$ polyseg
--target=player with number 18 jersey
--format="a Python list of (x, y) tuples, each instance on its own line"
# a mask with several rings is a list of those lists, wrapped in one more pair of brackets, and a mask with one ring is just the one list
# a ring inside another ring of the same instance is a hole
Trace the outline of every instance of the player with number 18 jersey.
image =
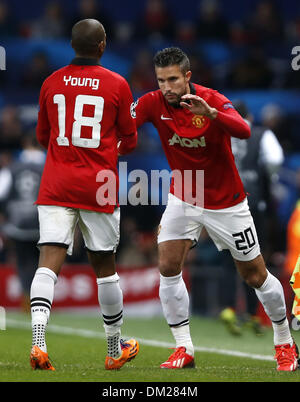
[(39, 264), (31, 284), (30, 294), (32, 325), (32, 346), (30, 354), (30, 364), (33, 369), (55, 370), (49, 358), (45, 336), (53, 302), (55, 285), (67, 255), (72, 255), (76, 227), (81, 233), (89, 262), (95, 272), (99, 305), (102, 315), (107, 344), (107, 354), (104, 365), (107, 370), (119, 369), (138, 354), (139, 344), (135, 339), (121, 340), (121, 329), (123, 322), (123, 295), (116, 270), (115, 255), (120, 240), (120, 210), (117, 199), (118, 185), (118, 174), (117, 167), (118, 155), (123, 155), (135, 149), (137, 138), (136, 128), (130, 110), (132, 95), (126, 80), (119, 75), (102, 67), (100, 61), (106, 47), (106, 36), (105, 29), (99, 21), (90, 18), (78, 21), (72, 28), (71, 45), (75, 52), (75, 57), (69, 65), (58, 70), (45, 80), (41, 88), (37, 129), (37, 139), (47, 150), (47, 156), (37, 201), (40, 237), (37, 245), (40, 250)]
[(62, 206), (108, 213), (113, 213), (117, 204), (105, 204), (97, 201), (97, 191), (103, 182), (96, 181), (98, 173), (107, 169), (115, 178), (115, 188), (112, 193), (118, 194), (118, 179), (117, 162), (118, 154), (126, 154), (135, 148), (137, 136), (135, 124), (130, 113), (130, 107), (132, 100), (132, 95), (126, 80), (118, 74), (102, 67), (96, 59), (91, 59), (76, 57), (69, 65), (58, 70), (46, 79), (41, 89), (39, 104), (40, 108), (38, 117), (37, 138), (42, 145), (48, 149), (47, 158), (41, 183), (37, 204)]

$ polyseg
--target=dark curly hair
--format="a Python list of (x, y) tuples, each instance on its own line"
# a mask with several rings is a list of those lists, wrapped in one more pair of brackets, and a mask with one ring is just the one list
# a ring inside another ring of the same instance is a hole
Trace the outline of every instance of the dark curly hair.
[(155, 55), (153, 60), (156, 67), (165, 67), (173, 65), (179, 65), (182, 72), (185, 73), (190, 70), (190, 63), (189, 59), (185, 53), (179, 48), (175, 47), (169, 47), (157, 52)]

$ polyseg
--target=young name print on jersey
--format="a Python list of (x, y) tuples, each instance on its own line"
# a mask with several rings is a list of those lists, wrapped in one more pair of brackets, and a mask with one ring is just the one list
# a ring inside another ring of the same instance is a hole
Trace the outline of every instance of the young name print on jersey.
[(73, 86), (91, 87), (92, 90), (98, 90), (99, 88), (99, 79), (94, 78), (80, 77), (74, 77), (70, 75), (68, 76), (70, 77), (64, 76), (63, 79), (67, 87), (70, 83), (70, 85)]

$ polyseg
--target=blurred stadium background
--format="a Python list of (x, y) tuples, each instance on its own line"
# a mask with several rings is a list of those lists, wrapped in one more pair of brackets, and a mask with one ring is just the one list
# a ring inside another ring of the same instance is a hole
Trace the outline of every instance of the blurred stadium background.
[[(292, 70), (292, 49), (300, 43), (300, 5), (298, 0), (281, 1), (259, 0), (188, 0), (183, 3), (176, 0), (103, 1), (93, 0), (37, 1), (0, 0), (0, 44), (6, 50), (6, 71), (0, 71), (0, 198), (1, 204), (0, 227), (0, 304), (6, 308), (26, 309), (27, 305), (23, 293), (20, 279), (29, 281), (31, 269), (36, 267), (36, 253), (29, 251), (27, 263), (25, 253), (36, 240), (36, 227), (32, 221), (17, 230), (16, 216), (22, 213), (35, 191), (36, 180), (24, 167), (20, 186), (23, 197), (13, 208), (11, 203), (16, 201), (9, 189), (8, 170), (25, 159), (23, 151), (35, 145), (31, 141), (37, 119), (39, 89), (44, 79), (53, 71), (69, 63), (74, 56), (70, 43), (70, 31), (75, 22), (85, 17), (96, 18), (103, 23), (107, 32), (107, 48), (101, 64), (123, 75), (129, 82), (135, 98), (146, 92), (157, 88), (151, 59), (158, 49), (177, 44), (190, 55), (194, 82), (219, 90), (232, 100), (243, 100), (253, 115), (255, 123), (272, 129), (283, 149), (284, 160), (278, 171), (271, 176), (269, 184), (270, 191), (265, 201), (264, 251), (269, 269), (284, 281), (289, 307), (293, 297), (288, 282), (299, 247), (300, 233), (300, 218), (295, 215), (300, 186), (300, 71)], [(117, 258), (124, 293), (125, 309), (128, 313), (148, 315), (160, 314), (155, 234), (164, 206), (138, 206), (122, 206), (121, 237)], [(197, 247), (190, 252), (185, 273), (191, 296), (193, 314), (216, 317), (226, 305), (223, 297), (224, 289), (223, 280), (228, 275), (223, 253), (218, 253), (212, 242), (203, 234)], [(75, 252), (63, 269), (56, 290), (54, 308), (79, 307), (93, 308), (98, 305), (93, 275), (88, 265), (81, 237), (77, 232)], [(168, 168), (157, 133), (151, 125), (144, 125), (139, 131), (138, 149), (131, 155), (120, 160), (128, 162), (128, 169), (160, 170)], [(234, 275), (238, 291), (235, 302), (236, 310), (242, 312), (245, 308), (243, 289)]]

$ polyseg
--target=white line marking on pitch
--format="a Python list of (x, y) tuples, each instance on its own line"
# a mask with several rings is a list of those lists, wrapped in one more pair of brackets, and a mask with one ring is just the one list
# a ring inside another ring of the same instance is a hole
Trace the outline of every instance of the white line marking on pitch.
[[(63, 334), (75, 335), (90, 338), (100, 338), (105, 339), (105, 334), (97, 331), (63, 326), (52, 324), (47, 325), (47, 332)], [(224, 355), (240, 357), (248, 358), (257, 360), (270, 361), (274, 361), (273, 356), (254, 354), (239, 351), (223, 349), (212, 348), (197, 346), (195, 346), (194, 349), (199, 352), (206, 352), (219, 354)], [(174, 344), (167, 342), (154, 340), (150, 340), (136, 337), (141, 344), (157, 347), (165, 347), (170, 348), (174, 347)], [(31, 323), (12, 319), (7, 319), (6, 322), (7, 326), (10, 327), (26, 329), (31, 329)], [(125, 339), (127, 337), (124, 335)]]

